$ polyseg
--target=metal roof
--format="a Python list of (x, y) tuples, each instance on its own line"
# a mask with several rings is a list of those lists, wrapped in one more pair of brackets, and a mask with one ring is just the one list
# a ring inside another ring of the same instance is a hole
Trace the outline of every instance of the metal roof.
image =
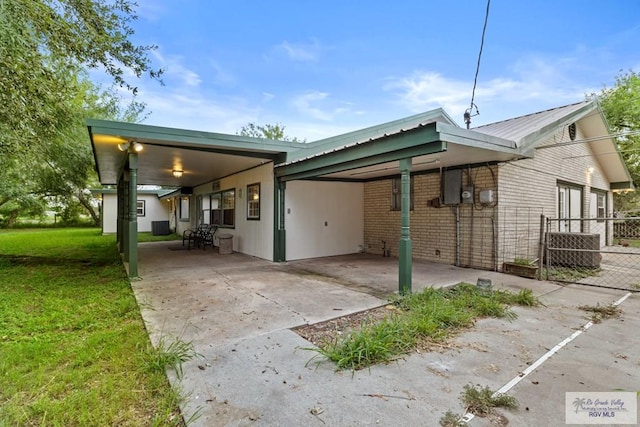
[(451, 117), (442, 109), (438, 108), (433, 110), (397, 120), (366, 128), (327, 138), (311, 142), (302, 147), (298, 151), (288, 154), (286, 162), (277, 166), (286, 165), (343, 150), (347, 148), (359, 145), (391, 136), (418, 129), (428, 124), (436, 122), (446, 123), (457, 126)]
[(515, 141), (518, 147), (525, 148), (529, 143), (544, 142), (539, 139), (546, 137), (545, 130), (550, 131), (549, 136), (564, 124), (568, 124), (576, 121), (583, 117), (598, 107), (596, 101), (584, 101), (577, 103), (563, 106), (522, 116), (509, 119), (473, 128), (472, 130), (481, 133)]

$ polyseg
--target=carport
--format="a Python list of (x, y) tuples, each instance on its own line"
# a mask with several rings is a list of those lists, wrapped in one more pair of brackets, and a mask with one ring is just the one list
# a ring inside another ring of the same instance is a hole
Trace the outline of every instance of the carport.
[(479, 163), (505, 161), (523, 157), (513, 141), (460, 128), (441, 108), (425, 113), (310, 143), (296, 143), (222, 134), (99, 120), (87, 120), (98, 173), (101, 184), (116, 186), (118, 192), (117, 241), (131, 278), (138, 276), (136, 198), (138, 185), (156, 185), (177, 187), (179, 194), (190, 195), (196, 187), (267, 165), (271, 167), (273, 192), (268, 199), (272, 204), (269, 214), (273, 221), (269, 228), (273, 242), (272, 253), (265, 257), (277, 262), (286, 261), (285, 195), (288, 182), (295, 181), (315, 181), (355, 183), (388, 177), (401, 177), (401, 209), (402, 221), (400, 229), (398, 287), (401, 293), (411, 292), (412, 282), (412, 248), (409, 219), (410, 209), (410, 174), (471, 163), (470, 159)]
[(178, 194), (190, 195), (195, 186), (246, 170), (268, 162), (284, 161), (287, 153), (298, 149), (300, 144), (239, 136), (168, 128), (102, 120), (86, 120), (94, 154), (96, 167), (101, 185), (116, 185), (118, 197), (117, 232), (117, 243), (131, 277), (138, 277), (137, 234), (137, 222), (136, 205), (138, 185), (154, 185), (178, 188)]

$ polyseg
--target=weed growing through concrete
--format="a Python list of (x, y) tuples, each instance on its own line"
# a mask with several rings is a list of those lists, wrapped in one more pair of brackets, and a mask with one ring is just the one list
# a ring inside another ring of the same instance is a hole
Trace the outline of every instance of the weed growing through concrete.
[(388, 362), (402, 354), (408, 353), (422, 343), (441, 341), (461, 330), (473, 326), (476, 318), (487, 317), (505, 318), (511, 320), (517, 318), (516, 313), (511, 310), (509, 305), (518, 304), (533, 306), (539, 303), (529, 290), (515, 294), (505, 291), (487, 291), (479, 289), (473, 285), (461, 283), (454, 287), (446, 289), (425, 288), (422, 292), (402, 297), (396, 297), (391, 302), (396, 308), (387, 318), (376, 322), (366, 322), (358, 329), (344, 336), (337, 336), (332, 341), (321, 344), (319, 348), (306, 348), (318, 353), (312, 360), (320, 356), (335, 362), (338, 368), (357, 370), (381, 362)]
[(461, 399), (466, 408), (466, 411), (478, 416), (486, 416), (492, 413), (493, 409), (499, 407), (510, 409), (516, 409), (519, 404), (516, 398), (503, 394), (498, 394), (493, 391), (487, 386), (483, 387), (466, 384), (461, 395)]
[(439, 424), (443, 427), (464, 427), (468, 424), (463, 420), (463, 416), (459, 414), (456, 414), (448, 410), (440, 419)]
[[(473, 414), (481, 417), (496, 416), (494, 409), (499, 407), (510, 409), (516, 409), (519, 405), (518, 400), (514, 397), (492, 391), (488, 386), (482, 387), (479, 385), (466, 384), (460, 398), (465, 407), (465, 412)], [(459, 427), (466, 426), (467, 424), (463, 416), (448, 410), (440, 419), (439, 424), (444, 427)]]
[(600, 306), (599, 304), (595, 306), (579, 306), (578, 309), (592, 313), (590, 319), (595, 323), (599, 323), (603, 320), (615, 317), (619, 317), (622, 312), (622, 310), (616, 306), (612, 305)]
[(143, 352), (143, 363), (150, 372), (160, 372), (164, 373), (165, 369), (170, 369), (174, 370), (178, 379), (181, 379), (183, 375), (183, 363), (191, 360), (196, 357), (203, 357), (198, 353), (194, 351), (192, 342), (184, 342), (179, 336), (172, 341), (168, 342), (165, 336), (161, 336), (159, 340), (158, 345), (154, 348), (149, 342)]

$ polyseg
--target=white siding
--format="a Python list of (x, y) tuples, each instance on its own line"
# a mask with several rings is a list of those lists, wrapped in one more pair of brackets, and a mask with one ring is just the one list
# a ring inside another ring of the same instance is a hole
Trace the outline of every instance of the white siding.
[(364, 183), (349, 183), (306, 181), (287, 182), (285, 201), (286, 255), (286, 260), (292, 260), (325, 256), (330, 256), (353, 253), (363, 250), (364, 238)]
[[(579, 143), (553, 146), (558, 143), (569, 142), (567, 132), (563, 129), (541, 146), (550, 148), (540, 148), (535, 150), (534, 158), (499, 164), (498, 175), (498, 198), (500, 207), (524, 207), (541, 208), (543, 214), (551, 218), (558, 218), (558, 198), (557, 183), (561, 182), (575, 185), (581, 189), (583, 197), (581, 209), (575, 209), (580, 211), (584, 217), (588, 217), (591, 210), (591, 188), (605, 191), (609, 191), (609, 183), (601, 167), (587, 143)], [(586, 138), (580, 128), (580, 122), (577, 122), (577, 141)], [(588, 232), (591, 225), (588, 221), (584, 223), (584, 231)], [(501, 218), (500, 221), (509, 221), (509, 218)], [(504, 248), (500, 248), (499, 253), (503, 253)], [(558, 227), (555, 222), (553, 226)]]
[(102, 232), (106, 234), (117, 233), (117, 194), (103, 194), (102, 205)]
[[(137, 200), (145, 201), (145, 216), (138, 216), (137, 220), (138, 224), (138, 232), (152, 232), (152, 221), (169, 221), (170, 205), (168, 201), (161, 200), (154, 194), (138, 194)], [(103, 194), (103, 220), (102, 218), (103, 233), (108, 234), (117, 232), (117, 194)]]
[[(273, 165), (270, 161), (265, 165), (224, 178), (220, 180), (220, 190), (235, 189), (235, 226), (231, 228), (219, 228), (217, 234), (233, 234), (233, 247), (234, 251), (273, 261), (274, 190)], [(260, 220), (247, 220), (247, 202), (246, 197), (247, 185), (260, 183)], [(194, 188), (194, 196), (212, 193), (212, 182)], [(191, 222), (195, 224), (195, 213), (196, 197), (191, 198), (193, 217)]]

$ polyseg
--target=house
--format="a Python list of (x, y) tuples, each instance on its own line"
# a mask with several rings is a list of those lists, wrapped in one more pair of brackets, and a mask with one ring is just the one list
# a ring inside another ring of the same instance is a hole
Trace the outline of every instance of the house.
[[(138, 226), (138, 232), (153, 232), (152, 224), (160, 222), (170, 222), (171, 206), (171, 200), (161, 197), (173, 192), (171, 190), (161, 189), (141, 189), (137, 189), (136, 210)], [(90, 190), (92, 194), (97, 197), (100, 202), (101, 222), (102, 234), (108, 234), (117, 233), (117, 215), (118, 211), (117, 194), (116, 189), (104, 188)]]
[[(298, 143), (97, 120), (87, 121), (101, 184), (117, 185), (120, 203), (132, 205), (137, 184), (172, 186), (180, 189), (170, 195), (178, 233), (200, 223), (215, 223), (233, 236), (233, 250), (277, 262), (361, 252), (399, 257), (399, 285), (401, 292), (411, 289), (411, 263), (413, 258), (487, 269), (500, 269), (501, 262), (524, 254), (536, 257), (537, 240), (526, 238), (540, 227), (540, 215), (573, 219), (558, 222), (559, 231), (585, 232), (579, 217), (609, 215), (612, 209), (612, 191), (633, 188), (631, 179), (596, 100), (568, 105), (471, 129), (460, 128), (442, 108), (311, 143)], [(123, 216), (118, 241), (131, 275), (137, 275), (136, 218)], [(603, 245), (611, 239), (607, 230), (600, 230)]]

